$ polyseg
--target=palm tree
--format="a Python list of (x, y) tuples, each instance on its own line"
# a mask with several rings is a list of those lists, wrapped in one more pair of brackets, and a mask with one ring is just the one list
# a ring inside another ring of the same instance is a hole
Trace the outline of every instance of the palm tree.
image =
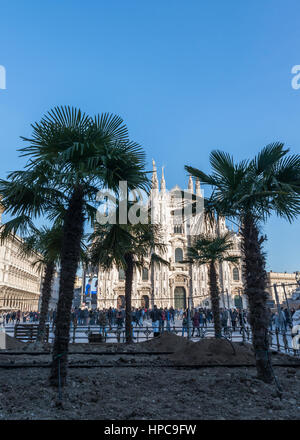
[[(144, 171), (145, 159), (144, 153), (139, 145), (129, 140), (128, 131), (122, 119), (115, 115), (103, 114), (92, 119), (77, 109), (66, 107), (57, 107), (46, 114), (39, 123), (32, 124), (33, 134), (31, 139), (23, 138), (29, 145), (21, 149), (22, 155), (30, 157), (24, 173), (18, 172), (10, 176), (16, 185), (26, 182), (30, 186), (29, 181), (34, 182), (36, 192), (33, 201), (29, 201), (25, 192), (18, 193), (14, 210), (16, 215), (27, 213), (29, 218), (37, 214), (46, 216), (50, 212), (52, 217), (51, 204), (56, 203), (55, 192), (64, 195), (65, 211), (64, 219), (61, 258), (61, 271), (54, 346), (50, 381), (52, 385), (58, 386), (60, 373), (61, 385), (65, 385), (67, 370), (67, 360), (74, 282), (80, 258), (80, 246), (86, 222), (94, 221), (96, 213), (96, 200), (99, 189), (107, 187), (117, 192), (119, 181), (127, 181), (128, 188), (148, 186), (148, 179)], [(44, 200), (41, 193), (50, 196)]]
[[(55, 269), (60, 262), (63, 232), (62, 226), (58, 223), (49, 228), (45, 226), (40, 229), (35, 229), (32, 234), (32, 235), (25, 237), (21, 247), (21, 253), (26, 257), (30, 255), (39, 255), (41, 258), (36, 259), (34, 263), (40, 265), (41, 268), (44, 268), (44, 274), (41, 292), (41, 307), (36, 342), (38, 344), (44, 342), (46, 328), (46, 324), (49, 308), (49, 303), (51, 296), (51, 290)], [(80, 260), (83, 262), (87, 262), (86, 246), (83, 240), (81, 241)]]
[(232, 234), (229, 232), (224, 235), (215, 237), (204, 235), (200, 235), (194, 238), (192, 242), (192, 246), (188, 247), (187, 252), (187, 263), (195, 263), (201, 265), (208, 265), (209, 273), (209, 284), (212, 309), (214, 320), (215, 337), (220, 338), (222, 329), (220, 320), (219, 297), (219, 286), (217, 264), (221, 263), (224, 261), (236, 263), (240, 257), (231, 255), (230, 254), (233, 245), (232, 240)]
[[(20, 249), (21, 254), (24, 258), (33, 257), (33, 266), (38, 266), (40, 270), (44, 272), (41, 293), (41, 306), (39, 322), (37, 334), (36, 343), (39, 344), (44, 341), (46, 327), (46, 323), (51, 295), (51, 288), (55, 269), (60, 262), (61, 249), (62, 243), (63, 232), (62, 228), (64, 211), (61, 204), (56, 207), (52, 207), (52, 216), (56, 217), (56, 221), (51, 228), (43, 226), (39, 229), (35, 227), (31, 219), (24, 215), (11, 219), (1, 226), (0, 239), (2, 243), (10, 236), (15, 235), (19, 232), (22, 236), (22, 241)], [(86, 247), (82, 240), (81, 247), (81, 262), (87, 262)]]
[(229, 154), (214, 150), (209, 157), (213, 172), (208, 174), (189, 166), (184, 167), (192, 176), (199, 178), (201, 182), (212, 187), (212, 192), (208, 204), (220, 214), (235, 219), (241, 227), (242, 247), (244, 256), (243, 271), (245, 286), (245, 292), (248, 298), (250, 311), (250, 323), (252, 330), (258, 377), (267, 382), (271, 382), (273, 378), (268, 349), (268, 314), (266, 304), (267, 296), (266, 285), (265, 257), (262, 247), (265, 237), (260, 236), (260, 226), (273, 212), (291, 222), (300, 213), (300, 154), (288, 155), (289, 150), (284, 150), (284, 145), (280, 143), (275, 143), (266, 146), (253, 160), (236, 163)]
[[(36, 342), (38, 344), (44, 341), (46, 320), (48, 312), (49, 301), (51, 296), (51, 287), (56, 265), (60, 259), (62, 235), (62, 224), (64, 212), (63, 205), (65, 198), (63, 194), (50, 188), (45, 188), (42, 182), (45, 182), (45, 175), (36, 173), (36, 183), (32, 177), (32, 173), (28, 172), (19, 171), (9, 174), (9, 180), (0, 179), (0, 184), (2, 199), (2, 205), (5, 211), (10, 214), (16, 216), (1, 226), (0, 239), (2, 243), (10, 236), (14, 236), (18, 234), (22, 237), (20, 252), (25, 258), (29, 257), (33, 257), (33, 265), (38, 267), (44, 274), (41, 292), (41, 309)], [(57, 218), (52, 228), (46, 227), (39, 229), (35, 226), (34, 221), (43, 211), (47, 211), (50, 217)]]
[(153, 252), (156, 249), (163, 251), (165, 246), (160, 242), (160, 231), (158, 225), (144, 224), (140, 223), (134, 224), (112, 224), (100, 225), (98, 222), (95, 226), (94, 232), (90, 237), (91, 242), (90, 257), (93, 265), (99, 265), (106, 269), (112, 268), (114, 264), (118, 269), (122, 268), (125, 272), (125, 323), (126, 343), (132, 343), (132, 319), (131, 315), (132, 311), (132, 307), (131, 302), (134, 267), (143, 267), (146, 263), (145, 257), (152, 250), (152, 254), (151, 261), (165, 261)]
[(55, 227), (51, 228), (43, 227), (39, 230), (35, 228), (31, 235), (24, 238), (21, 248), (21, 253), (25, 258), (29, 256), (36, 256), (34, 264), (39, 266), (41, 270), (44, 269), (44, 273), (41, 292), (41, 307), (36, 342), (38, 344), (44, 342), (45, 336), (47, 315), (48, 315), (49, 302), (51, 297), (51, 289), (56, 265), (59, 261), (60, 257), (62, 232), (61, 227)]

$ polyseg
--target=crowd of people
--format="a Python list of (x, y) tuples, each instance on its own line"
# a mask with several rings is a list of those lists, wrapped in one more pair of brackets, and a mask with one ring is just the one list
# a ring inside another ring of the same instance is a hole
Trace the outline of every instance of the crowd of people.
[[(206, 307), (195, 307), (190, 310), (170, 307), (160, 308), (155, 305), (152, 309), (144, 307), (132, 308), (131, 317), (131, 321), (134, 334), (134, 328), (144, 326), (144, 321), (151, 321), (154, 335), (158, 335), (166, 331), (171, 331), (177, 321), (176, 327), (181, 326), (183, 337), (190, 329), (192, 336), (200, 336), (200, 332), (201, 328), (206, 328), (213, 323), (213, 314), (211, 309)], [(105, 334), (114, 327), (120, 330), (124, 328), (125, 322), (125, 311), (124, 307), (118, 308), (111, 307), (106, 309), (92, 309), (76, 307), (72, 309), (71, 320), (71, 326), (89, 326), (98, 325), (100, 328), (100, 333)], [(280, 332), (286, 332), (288, 328), (292, 328), (295, 325), (300, 324), (300, 307), (297, 311), (293, 308), (289, 309), (281, 307), (279, 311), (273, 311), (269, 308), (269, 330), (276, 330)], [(233, 332), (237, 331), (248, 330), (249, 324), (249, 311), (237, 308), (228, 309), (220, 308), (220, 320), (224, 332), (230, 327)], [(18, 310), (0, 314), (0, 322), (3, 326), (11, 324), (30, 323), (38, 323), (40, 314), (36, 311), (22, 312)], [(56, 310), (50, 310), (47, 319), (54, 328), (56, 319)]]
[(17, 324), (30, 322), (28, 323), (37, 323), (39, 320), (39, 314), (37, 311), (33, 311), (23, 312), (20, 310), (15, 310), (17, 311), (13, 311), (5, 312), (0, 314), (0, 325), (2, 324), (3, 326), (11, 324)]
[[(159, 308), (154, 304), (153, 310), (145, 307), (132, 308), (131, 319), (134, 335), (134, 328), (140, 327), (144, 327), (144, 321), (151, 321), (154, 335), (160, 334), (166, 331), (171, 331), (176, 324), (176, 327), (181, 326), (183, 337), (190, 327), (193, 335), (200, 336), (200, 328), (206, 328), (213, 323), (213, 314), (211, 309), (199, 307), (190, 310), (179, 309), (171, 307)], [(125, 318), (125, 309), (111, 307), (107, 309), (99, 309), (91, 310), (78, 308), (72, 309), (72, 325), (79, 326), (84, 326), (99, 325), (101, 333), (105, 334), (114, 327), (120, 330), (124, 328)], [(237, 327), (242, 328), (248, 326), (248, 318), (246, 310), (232, 309), (220, 309), (220, 317), (223, 329), (225, 329), (231, 326), (235, 332)]]
[(271, 331), (275, 329), (276, 330), (280, 332), (286, 332), (288, 328), (291, 328), (296, 325), (300, 324), (300, 305), (299, 308), (296, 312), (295, 308), (292, 308), (289, 310), (286, 308), (281, 307), (279, 311), (273, 312), (270, 309), (270, 317), (269, 328)]

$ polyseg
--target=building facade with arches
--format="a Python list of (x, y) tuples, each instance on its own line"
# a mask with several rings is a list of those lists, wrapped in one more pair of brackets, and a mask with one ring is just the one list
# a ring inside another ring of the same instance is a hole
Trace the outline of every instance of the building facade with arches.
[[(183, 201), (177, 196), (183, 192), (177, 185), (171, 191), (167, 191), (163, 169), (159, 187), (156, 167), (153, 160), (152, 185), (150, 203), (153, 221), (161, 226), (161, 239), (165, 247), (165, 252), (160, 255), (169, 265), (152, 261), (149, 256), (145, 256), (145, 264), (143, 268), (134, 268), (132, 300), (133, 307), (147, 306), (151, 307), (155, 304), (159, 307), (167, 307), (184, 308), (188, 306), (189, 297), (193, 306), (211, 307), (208, 283), (208, 267), (191, 264), (185, 262), (188, 247), (192, 242), (193, 236), (188, 233), (192, 226), (190, 222), (194, 222), (198, 229), (197, 233), (211, 234), (216, 233), (224, 234), (228, 229), (224, 219), (220, 219), (218, 223), (213, 226), (209, 223), (204, 221), (200, 214), (185, 222), (178, 221), (178, 216), (174, 215)], [(246, 299), (243, 292), (241, 261), (235, 265), (225, 262), (218, 267), (221, 294), (220, 303), (221, 307), (246, 307)], [(115, 267), (107, 271), (99, 268), (98, 279), (98, 308), (124, 306), (125, 300), (125, 275), (123, 270)], [(196, 195), (199, 199), (203, 198), (200, 182), (196, 181), (195, 186), (190, 176), (186, 193)], [(233, 244), (232, 255), (241, 255), (241, 242), (239, 234), (233, 232)]]
[[(36, 267), (31, 266), (35, 258), (24, 258), (20, 252), (21, 238), (10, 236), (2, 243), (0, 243), (0, 311), (9, 310), (34, 311), (38, 311), (38, 306), (40, 294), (41, 280), (41, 274)], [(4, 208), (0, 207), (1, 211), (0, 218)]]

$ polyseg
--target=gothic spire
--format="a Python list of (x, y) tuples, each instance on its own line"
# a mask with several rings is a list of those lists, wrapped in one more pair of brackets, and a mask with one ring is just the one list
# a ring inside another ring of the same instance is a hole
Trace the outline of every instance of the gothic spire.
[(161, 186), (162, 191), (163, 190), (166, 189), (166, 184), (164, 176), (164, 165), (162, 168)]
[(196, 195), (197, 195), (201, 196), (201, 192), (200, 181), (197, 177), (196, 180)]
[(154, 159), (152, 161), (153, 166), (152, 183), (152, 189), (158, 189), (158, 185), (157, 170), (156, 165)]
[(193, 180), (191, 174), (189, 177), (188, 186), (188, 190), (192, 192), (193, 192)]

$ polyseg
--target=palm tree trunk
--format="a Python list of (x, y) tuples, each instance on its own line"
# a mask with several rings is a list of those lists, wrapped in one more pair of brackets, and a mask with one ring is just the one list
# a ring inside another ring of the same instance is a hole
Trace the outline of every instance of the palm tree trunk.
[(36, 343), (38, 344), (43, 343), (45, 338), (46, 322), (47, 317), (48, 313), (49, 303), (51, 296), (51, 289), (55, 266), (54, 262), (50, 262), (46, 264), (41, 294), (41, 306), (39, 322), (37, 333)]
[(209, 283), (211, 300), (212, 306), (212, 310), (214, 322), (215, 337), (217, 338), (221, 338), (222, 332), (220, 316), (219, 299), (219, 291), (216, 271), (215, 264), (214, 262), (211, 262), (209, 266)]
[(55, 335), (52, 364), (50, 378), (51, 385), (58, 386), (60, 381), (61, 386), (65, 386), (67, 371), (67, 362), (72, 302), (74, 294), (74, 286), (76, 274), (80, 258), (80, 246), (83, 233), (84, 222), (83, 201), (83, 191), (81, 187), (76, 186), (70, 199), (64, 222), (64, 228), (61, 258), (61, 268), (59, 292), (59, 298), (57, 308)]
[(126, 343), (133, 343), (132, 332), (132, 310), (131, 299), (132, 293), (133, 271), (133, 255), (129, 253), (125, 255), (126, 266), (125, 275), (125, 323)]
[(256, 362), (257, 374), (259, 378), (268, 383), (272, 382), (272, 372), (269, 357), (268, 330), (268, 326), (269, 318), (266, 303), (268, 296), (266, 289), (266, 282), (265, 259), (261, 247), (264, 238), (259, 238), (259, 231), (252, 213), (248, 213), (243, 218), (241, 232), (243, 239), (242, 246), (244, 254), (243, 270), (245, 279), (245, 292), (248, 298), (250, 311), (250, 325), (251, 325)]
[(151, 263), (150, 261), (151, 266), (150, 267), (151, 271), (150, 275), (151, 285), (151, 304), (149, 306), (153, 311), (155, 301), (154, 286), (154, 275), (155, 265), (155, 261), (151, 259)]

